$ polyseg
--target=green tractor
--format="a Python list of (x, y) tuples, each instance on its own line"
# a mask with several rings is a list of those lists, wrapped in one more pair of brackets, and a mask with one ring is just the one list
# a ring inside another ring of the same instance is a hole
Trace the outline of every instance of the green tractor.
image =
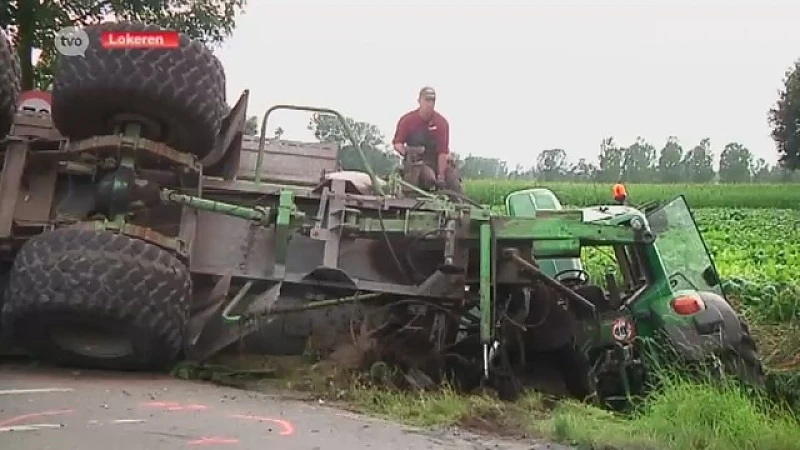
[[(506, 198), (508, 214), (497, 214), (480, 204), (407, 185), (396, 173), (383, 180), (375, 175), (341, 113), (325, 108), (279, 105), (265, 111), (259, 139), (243, 136), (249, 92), (244, 91), (232, 108), (227, 105), (223, 66), (202, 44), (182, 35), (177, 49), (108, 50), (99, 45), (101, 31), (156, 31), (159, 27), (121, 22), (87, 26), (91, 41), (84, 58), (61, 58), (52, 92), (52, 115), (34, 111), (17, 111), (0, 146), (0, 275), (4, 281), (1, 329), (8, 342), (45, 362), (117, 370), (171, 369), (179, 361), (209, 362), (218, 353), (242, 350), (264, 354), (299, 354), (312, 348), (324, 359), (349, 354), (352, 367), (388, 367), (387, 377), (397, 384), (430, 385), (448, 379), (465, 390), (491, 385), (508, 399), (535, 383), (540, 367), (552, 366), (563, 390), (580, 399), (595, 393), (605, 404), (645, 390), (655, 352), (647, 340), (666, 345), (695, 360), (717, 359), (728, 372), (749, 374), (759, 384), (762, 370), (746, 327), (726, 301), (711, 258), (683, 197), (647, 211), (619, 205), (568, 210), (542, 191), (515, 193)], [(341, 170), (336, 143), (303, 143), (265, 137), (269, 114), (280, 109), (308, 111), (338, 117), (342, 129), (360, 155), (366, 172)], [(588, 247), (611, 251), (616, 271), (593, 281), (578, 260)], [(162, 71), (162, 63), (182, 70)]]
[[(746, 322), (736, 312), (727, 299), (711, 255), (684, 197), (679, 196), (671, 201), (651, 204), (641, 210), (620, 204), (588, 207), (581, 210), (584, 222), (625, 227), (635, 230), (647, 229), (657, 238), (651, 243), (611, 244), (611, 270), (598, 281), (592, 281), (579, 258), (552, 258), (539, 260), (541, 271), (580, 293), (594, 305), (598, 319), (595, 325), (582, 328), (575, 346), (581, 349), (583, 362), (591, 365), (591, 389), (607, 406), (622, 407), (628, 405), (631, 395), (644, 394), (654, 363), (697, 366), (736, 376), (748, 385), (763, 389), (765, 382), (765, 372)], [(558, 198), (549, 189), (535, 188), (512, 192), (505, 200), (507, 212), (513, 216), (535, 217), (541, 211), (564, 210)]]

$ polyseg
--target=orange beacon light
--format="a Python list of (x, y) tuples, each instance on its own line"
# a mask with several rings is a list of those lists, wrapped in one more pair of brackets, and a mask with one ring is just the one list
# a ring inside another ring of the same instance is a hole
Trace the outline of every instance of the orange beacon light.
[(613, 187), (613, 196), (615, 201), (619, 204), (627, 204), (627, 193), (624, 185), (620, 183), (616, 183)]

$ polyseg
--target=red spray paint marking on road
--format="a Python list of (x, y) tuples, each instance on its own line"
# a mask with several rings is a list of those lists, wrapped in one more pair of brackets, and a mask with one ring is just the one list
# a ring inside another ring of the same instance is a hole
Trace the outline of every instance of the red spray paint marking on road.
[(264, 423), (271, 423), (279, 425), (283, 429), (278, 435), (286, 436), (293, 435), (295, 431), (294, 428), (290, 422), (283, 420), (264, 417), (260, 416), (246, 415), (231, 415), (231, 417), (248, 420), (252, 420)]
[(65, 409), (63, 410), (51, 410), (35, 413), (31, 413), (17, 416), (7, 419), (0, 421), (0, 427), (6, 427), (18, 424), (27, 420), (37, 418), (48, 416), (62, 415), (74, 412), (74, 410), (70, 409)]
[(234, 438), (212, 437), (204, 437), (202, 438), (188, 441), (188, 445), (207, 445), (230, 444), (235, 444), (239, 443), (239, 440)]
[[(289, 436), (295, 433), (294, 427), (291, 422), (284, 420), (252, 415), (231, 414), (229, 417), (234, 418), (274, 424), (281, 428), (279, 435), (284, 436)], [(176, 402), (164, 402), (154, 401), (141, 404), (142, 406), (151, 407), (162, 408), (167, 411), (202, 411), (211, 410), (208, 406), (200, 404), (183, 404)], [(201, 445), (210, 444), (210, 442), (199, 442), (203, 439), (195, 441), (195, 445)], [(225, 438), (202, 438), (205, 439), (227, 439)]]

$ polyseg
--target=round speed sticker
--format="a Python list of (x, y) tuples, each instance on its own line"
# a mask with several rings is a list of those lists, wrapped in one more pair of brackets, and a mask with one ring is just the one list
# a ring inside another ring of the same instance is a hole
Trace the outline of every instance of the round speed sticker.
[(615, 340), (620, 341), (629, 341), (633, 338), (634, 334), (634, 326), (632, 322), (626, 318), (617, 318), (613, 323), (611, 329), (612, 335)]

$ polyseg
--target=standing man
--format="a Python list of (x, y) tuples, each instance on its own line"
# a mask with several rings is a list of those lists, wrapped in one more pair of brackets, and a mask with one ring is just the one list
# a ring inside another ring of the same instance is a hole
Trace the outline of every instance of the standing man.
[(424, 87), (420, 90), (418, 99), (419, 107), (403, 115), (398, 121), (393, 142), (394, 149), (404, 158), (404, 180), (428, 191), (434, 187), (442, 188), (463, 194), (460, 177), (454, 165), (449, 162), (449, 125), (446, 119), (434, 109), (436, 98), (435, 90), (431, 87)]

